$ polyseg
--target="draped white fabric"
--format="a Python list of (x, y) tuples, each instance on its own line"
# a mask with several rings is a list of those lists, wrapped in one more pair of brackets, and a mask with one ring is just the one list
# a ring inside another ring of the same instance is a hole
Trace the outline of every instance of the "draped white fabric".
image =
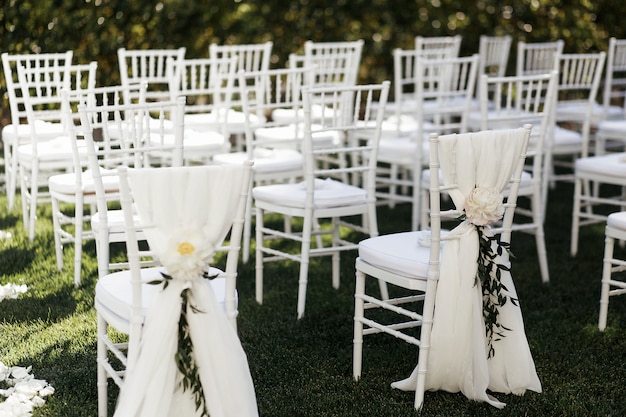
[[(496, 353), (488, 359), (488, 344), (485, 334), (481, 286), (476, 284), (477, 262), (479, 247), (478, 234), (474, 225), (466, 220), (450, 232), (459, 238), (445, 242), (442, 252), (440, 276), (437, 290), (426, 381), (426, 389), (454, 392), (460, 391), (470, 399), (487, 402), (501, 409), (505, 404), (488, 394), (487, 389), (494, 392), (522, 394), (527, 390), (541, 392), (541, 384), (537, 375), (526, 337), (520, 308), (508, 302), (499, 309), (499, 323), (512, 330), (504, 332), (505, 337), (492, 343)], [(502, 141), (501, 133), (483, 132), (471, 135), (468, 140), (457, 140), (452, 137), (440, 136), (440, 162), (445, 184), (458, 184), (449, 192), (457, 209), (462, 210), (467, 195), (476, 187), (492, 188), (503, 190), (512, 174), (512, 170), (523, 146), (521, 139), (516, 146), (511, 146), (511, 141)], [(416, 390), (417, 367), (408, 379), (391, 384), (396, 388), (404, 390)], [(509, 290), (510, 297), (517, 298), (511, 274), (502, 270), (501, 282)], [(508, 264), (508, 260), (497, 257), (494, 262)]]
[[(145, 176), (146, 170), (129, 170), (129, 181), (142, 224), (156, 226), (145, 230), (149, 245), (159, 256), (173, 278), (165, 289), (156, 295), (146, 317), (139, 351), (133, 356), (121, 391), (115, 416), (154, 417), (200, 416), (190, 391), (183, 391), (174, 357), (178, 347), (178, 326), (181, 310), (181, 292), (188, 287), (188, 304), (198, 310), (187, 308), (187, 317), (193, 350), (206, 400), (207, 409), (211, 417), (245, 417), (258, 415), (255, 394), (246, 356), (241, 346), (237, 333), (216, 301), (211, 288), (201, 276), (186, 277), (179, 257), (170, 254), (183, 242), (191, 242), (206, 261), (224, 238), (235, 213), (243, 172), (239, 166), (227, 167), (199, 167), (189, 170), (174, 168), (160, 171), (159, 175)], [(224, 175), (213, 175), (208, 182), (204, 170), (221, 169)]]

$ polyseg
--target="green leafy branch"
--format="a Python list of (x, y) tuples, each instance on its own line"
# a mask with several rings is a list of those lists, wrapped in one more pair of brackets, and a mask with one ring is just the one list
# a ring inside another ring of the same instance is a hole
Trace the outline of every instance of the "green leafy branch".
[[(496, 256), (502, 256), (505, 250), (512, 257), (509, 243), (500, 241), (499, 237), (489, 236), (484, 233), (483, 227), (476, 226), (479, 238), (479, 244), (478, 267), (476, 281), (480, 283), (482, 289), (483, 307), (483, 316), (485, 324), (486, 335), (488, 342), (488, 358), (494, 357), (495, 353), (493, 343), (505, 337), (505, 331), (511, 330), (502, 324), (499, 320), (500, 308), (508, 302), (514, 303), (512, 304), (518, 307), (518, 299), (505, 294), (509, 290), (501, 281), (501, 275), (502, 271), (510, 271), (510, 267), (495, 262)], [(496, 242), (496, 253), (493, 249), (492, 242)]]

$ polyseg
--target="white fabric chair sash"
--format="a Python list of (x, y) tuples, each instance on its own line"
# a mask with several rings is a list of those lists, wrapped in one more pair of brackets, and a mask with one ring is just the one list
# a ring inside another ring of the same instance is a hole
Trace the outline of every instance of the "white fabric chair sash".
[[(487, 402), (500, 409), (506, 405), (486, 393), (487, 389), (497, 392), (523, 394), (527, 388), (541, 393), (541, 386), (527, 342), (520, 308), (509, 301), (500, 308), (499, 322), (511, 330), (506, 332), (502, 339), (494, 342), (495, 353), (489, 360), (483, 313), (482, 287), (476, 281), (479, 241), (476, 226), (465, 220), (449, 233), (457, 238), (446, 241), (442, 251), (440, 279), (437, 290), (425, 389), (455, 392), (461, 391), (468, 398)], [(501, 191), (507, 186), (523, 146), (522, 137), (516, 142), (502, 140), (502, 132), (488, 131), (466, 135), (462, 138), (451, 135), (440, 137), (440, 162), (444, 185), (455, 185), (449, 191), (456, 208), (462, 212), (466, 198), (474, 188), (483, 187)], [(403, 390), (416, 390), (417, 367), (409, 378), (391, 385)], [(508, 295), (517, 298), (511, 275), (502, 269), (501, 283), (509, 290)], [(509, 265), (506, 252), (502, 257), (497, 257), (494, 262)]]
[[(120, 397), (115, 416), (172, 416), (200, 416), (190, 390), (183, 391), (174, 357), (178, 348), (178, 324), (181, 314), (181, 292), (189, 288), (187, 316), (190, 336), (208, 411), (211, 417), (229, 416), (233, 417), (258, 416), (254, 388), (247, 361), (236, 332), (215, 300), (211, 287), (202, 282), (201, 274), (227, 233), (234, 217), (244, 172), (241, 166), (223, 167), (202, 166), (193, 169), (177, 168), (161, 170), (159, 175), (146, 175), (147, 170), (128, 170), (129, 182), (140, 217), (150, 246), (156, 253), (172, 278), (164, 290), (157, 292), (145, 320), (139, 352), (128, 359), (132, 361)], [(224, 174), (207, 177), (205, 170), (218, 169)], [(191, 250), (195, 256), (181, 255), (186, 250)]]

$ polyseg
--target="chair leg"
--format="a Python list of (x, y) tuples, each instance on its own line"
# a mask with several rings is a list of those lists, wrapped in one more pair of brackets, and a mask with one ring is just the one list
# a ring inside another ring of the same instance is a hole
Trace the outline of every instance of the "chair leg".
[(96, 236), (96, 247), (98, 267), (98, 271), (99, 277), (103, 277), (109, 273), (110, 247), (109, 248), (108, 230), (101, 230)]
[(63, 246), (61, 236), (61, 230), (60, 211), (59, 204), (57, 199), (53, 197), (51, 200), (52, 210), (52, 215), (54, 235), (55, 252), (57, 265), (57, 269), (62, 272), (63, 266)]
[(251, 193), (249, 193), (246, 208), (244, 223), (243, 237), (242, 258), (242, 263), (247, 263), (249, 259), (250, 253), (251, 227), (252, 214), (253, 210), (252, 205), (252, 198)]
[[(339, 289), (340, 285), (340, 250), (335, 250), (332, 255), (332, 285), (334, 289)], [(336, 218), (333, 218), (332, 221), (333, 234), (332, 235), (332, 245), (336, 248), (340, 246), (340, 228)]]
[(533, 206), (533, 221), (536, 225), (535, 234), (535, 238), (536, 242), (538, 259), (539, 263), (542, 282), (547, 284), (549, 281), (549, 272), (546, 246), (541, 211), (541, 206), (540, 199), (534, 196), (531, 203)]
[(601, 292), (599, 316), (598, 327), (600, 331), (605, 331), (606, 326), (608, 311), (609, 298), (610, 282), (612, 270), (612, 264), (614, 245), (614, 239), (609, 236), (605, 236), (605, 245), (603, 261), (603, 266), (601, 284)]
[(74, 283), (75, 287), (79, 287), (81, 283), (82, 261), (83, 228), (84, 216), (84, 208), (82, 202), (75, 204), (75, 214), (74, 221), (75, 225), (74, 238)]
[(22, 219), (24, 228), (28, 233), (29, 217), (29, 209), (28, 211), (30, 197), (28, 188), (26, 175), (26, 171), (24, 167), (20, 166), (20, 177), (21, 189), (22, 211)]
[(97, 330), (97, 379), (98, 401), (98, 417), (108, 417), (108, 380), (106, 371), (102, 363), (107, 360), (107, 349), (103, 338), (106, 336), (107, 330), (107, 323), (98, 315)]
[(310, 212), (305, 215), (303, 225), (302, 236), (301, 251), (300, 268), (298, 284), (297, 316), (298, 320), (304, 316), (306, 299), (306, 293), (308, 281), (308, 271), (310, 255), (311, 241), (312, 232), (314, 225), (316, 222), (312, 217), (312, 212)]
[(255, 294), (257, 303), (262, 304), (263, 302), (263, 254), (262, 249), (264, 246), (263, 234), (262, 230), (264, 227), (264, 218), (263, 220), (264, 213), (262, 209), (256, 208), (256, 240), (255, 273)]
[(359, 380), (361, 376), (362, 366), (363, 332), (363, 325), (362, 320), (364, 316), (364, 305), (363, 296), (365, 292), (365, 274), (357, 269), (356, 274), (355, 301), (354, 324), (353, 349), (353, 376), (355, 380)]
[(572, 215), (571, 237), (570, 246), (570, 254), (572, 257), (576, 256), (578, 249), (579, 230), (580, 224), (580, 220), (579, 215), (581, 208), (581, 198), (582, 180), (577, 178), (576, 178), (574, 182), (574, 197)]
[(29, 208), (28, 206), (29, 213), (28, 224), (29, 238), (30, 242), (34, 242), (36, 221), (37, 209), (37, 203), (39, 196), (39, 186), (38, 179), (39, 175), (37, 167), (32, 171), (32, 175), (30, 179), (31, 183), (30, 195)]

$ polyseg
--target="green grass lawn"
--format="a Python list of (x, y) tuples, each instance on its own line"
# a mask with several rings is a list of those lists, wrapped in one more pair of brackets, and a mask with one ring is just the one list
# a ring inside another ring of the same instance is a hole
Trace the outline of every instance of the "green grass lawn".
[[(417, 350), (406, 343), (386, 335), (369, 336), (365, 340), (362, 380), (355, 382), (351, 377), (354, 273), (354, 253), (343, 256), (341, 289), (335, 290), (330, 285), (330, 259), (316, 259), (311, 265), (305, 318), (296, 321), (297, 264), (277, 263), (266, 266), (264, 305), (258, 305), (254, 299), (254, 261), (241, 265), (239, 282), (239, 331), (255, 384), (260, 414), (265, 417), (330, 416), (415, 416), (412, 394), (390, 389), (390, 383), (408, 375), (416, 363)], [(521, 234), (513, 235), (512, 249), (515, 255), (513, 273), (525, 321), (527, 335), (544, 392), (540, 394), (530, 392), (523, 396), (496, 395), (508, 405), (502, 410), (467, 400), (461, 393), (427, 392), (422, 416), (622, 416), (626, 410), (624, 353), (626, 349), (626, 297), (610, 302), (608, 331), (601, 333), (597, 330), (598, 306), (603, 245), (603, 226), (587, 227), (581, 232), (581, 253), (573, 260), (569, 254), (572, 185), (565, 184), (551, 191), (546, 224), (546, 235), (551, 277), (550, 284), (541, 284), (533, 237)], [(66, 268), (61, 273), (56, 269), (49, 205), (40, 208), (36, 241), (30, 244), (23, 230), (19, 208), (8, 214), (5, 198), (0, 198), (0, 228), (12, 232), (13, 238), (0, 242), (0, 283), (28, 284), (29, 290), (18, 298), (0, 303), (0, 360), (9, 365), (32, 365), (35, 376), (49, 381), (56, 391), (34, 415), (73, 417), (96, 416), (96, 320), (93, 301), (96, 271), (94, 242), (85, 244), (82, 288), (74, 288), (72, 277), (72, 248), (65, 250)], [(379, 208), (380, 233), (406, 230), (410, 223), (410, 209), (404, 205), (393, 209)]]

